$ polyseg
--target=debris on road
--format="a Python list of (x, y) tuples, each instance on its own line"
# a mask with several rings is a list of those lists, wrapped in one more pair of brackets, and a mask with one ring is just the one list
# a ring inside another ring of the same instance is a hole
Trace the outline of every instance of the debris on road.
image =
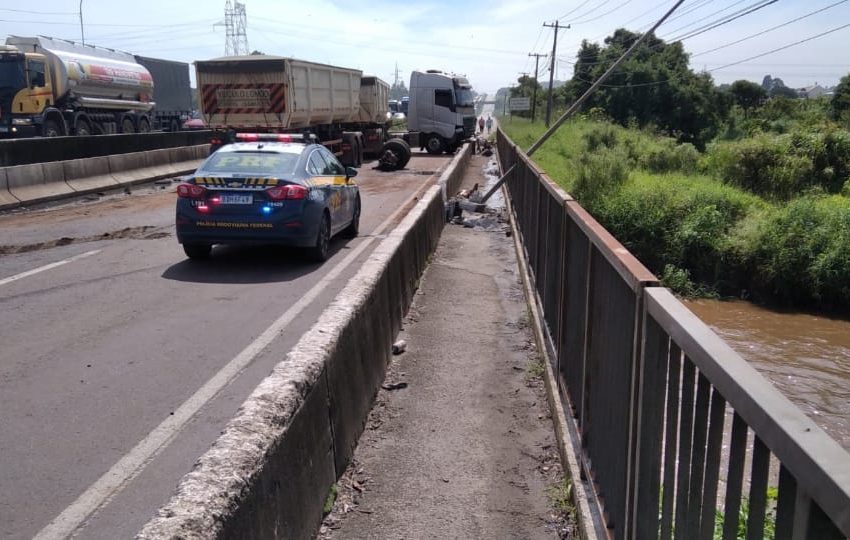
[(408, 384), (405, 382), (399, 382), (397, 383), (386, 383), (381, 386), (384, 390), (390, 391), (402, 389), (407, 388)]
[(405, 340), (399, 340), (392, 345), (392, 354), (397, 355), (404, 353), (406, 349), (407, 344)]

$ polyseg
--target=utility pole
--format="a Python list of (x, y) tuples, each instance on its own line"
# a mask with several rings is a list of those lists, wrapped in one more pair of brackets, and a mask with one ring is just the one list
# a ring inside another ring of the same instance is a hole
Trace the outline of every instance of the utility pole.
[(554, 36), (553, 45), (550, 68), (549, 90), (545, 123), (547, 128), (549, 127), (550, 123), (551, 114), (553, 106), (553, 84), (555, 67), (556, 53), (558, 30), (561, 28), (569, 29), (571, 25), (563, 26), (559, 26), (559, 21), (555, 20), (554, 24), (550, 24), (544, 23), (543, 26), (554, 28)]
[(79, 7), (80, 29), (81, 27), (81, 37), (82, 45), (85, 45), (84, 31), (83, 18), (82, 6), (83, 0), (80, 0)]
[(545, 57), (549, 56), (545, 54), (533, 53), (529, 53), (528, 57), (535, 56), (535, 72), (532, 102), (532, 111), (531, 121), (533, 124), (535, 120), (536, 108), (536, 97), (538, 82), (538, 74), (539, 60), (541, 57)]

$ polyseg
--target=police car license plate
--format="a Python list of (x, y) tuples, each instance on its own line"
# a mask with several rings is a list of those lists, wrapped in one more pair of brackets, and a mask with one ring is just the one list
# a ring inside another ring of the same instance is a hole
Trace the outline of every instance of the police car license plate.
[(223, 194), (221, 197), (221, 204), (253, 204), (253, 196), (249, 194), (248, 195), (236, 194)]

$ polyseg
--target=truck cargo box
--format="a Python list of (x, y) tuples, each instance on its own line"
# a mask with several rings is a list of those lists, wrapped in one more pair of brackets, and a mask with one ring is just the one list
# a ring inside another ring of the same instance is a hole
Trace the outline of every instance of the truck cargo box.
[(284, 130), (355, 121), (359, 114), (360, 81), (361, 71), (282, 57), (263, 55), (237, 56), (195, 62), (202, 115), (208, 126), (214, 129), (263, 129)]
[(189, 65), (185, 63), (141, 56), (136, 55), (135, 60), (149, 71), (155, 84), (153, 95), (157, 111), (190, 111), (192, 107), (191, 91), (189, 73)]
[(356, 121), (366, 123), (384, 124), (387, 120), (388, 104), (388, 99), (390, 88), (389, 84), (374, 76), (364, 76), (361, 78), (360, 95), (360, 107), (358, 116)]

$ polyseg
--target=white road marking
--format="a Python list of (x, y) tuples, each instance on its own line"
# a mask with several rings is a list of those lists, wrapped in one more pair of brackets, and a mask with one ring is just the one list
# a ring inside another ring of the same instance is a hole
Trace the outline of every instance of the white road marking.
[(0, 280), (0, 286), (13, 282), (17, 280), (67, 264), (96, 254), (103, 251), (99, 249), (86, 252), (61, 261), (56, 262), (31, 270), (14, 275)]
[(108, 502), (136, 477), (152, 459), (161, 452), (203, 406), (234, 379), (318, 296), (325, 291), (329, 283), (340, 275), (382, 233), (406, 211), (408, 204), (419, 198), (423, 189), (427, 184), (423, 184), (418, 191), (384, 221), (337, 265), (265, 330), (255, 341), (251, 343), (209, 380), (168, 417), (142, 440), (34, 537), (36, 540), (63, 539), (71, 536), (95, 511)]

